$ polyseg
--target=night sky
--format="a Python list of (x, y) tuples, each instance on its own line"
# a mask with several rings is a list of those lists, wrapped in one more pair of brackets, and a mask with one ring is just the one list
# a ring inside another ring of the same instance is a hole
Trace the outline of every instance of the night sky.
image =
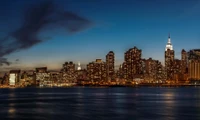
[[(12, 52), (0, 56), (6, 58), (12, 62), (9, 66), (5, 65), (1, 66), (1, 70), (18, 69), (16, 68), (25, 69), (31, 69), (42, 66), (46, 66), (50, 69), (60, 69), (65, 61), (74, 61), (76, 64), (79, 60), (83, 66), (89, 62), (93, 61), (97, 58), (105, 59), (105, 55), (111, 50), (115, 52), (116, 58), (116, 66), (123, 62), (124, 56), (124, 52), (130, 48), (136, 46), (140, 49), (142, 49), (142, 57), (147, 58), (152, 57), (153, 59), (157, 59), (163, 62), (165, 46), (167, 42), (168, 34), (171, 33), (171, 39), (175, 52), (176, 58), (180, 58), (180, 53), (183, 48), (187, 50), (200, 47), (200, 0), (114, 0), (90, 0), (58, 0), (54, 1), (57, 9), (73, 12), (82, 18), (89, 21), (89, 25), (76, 31), (71, 32), (64, 27), (56, 26), (57, 25), (48, 26), (47, 29), (43, 29), (37, 33), (37, 38), (43, 41), (22, 49), (18, 49), (17, 43), (13, 42), (8, 47), (16, 46), (17, 49)], [(0, 5), (0, 38), (1, 42), (0, 47), (5, 45), (7, 48), (4, 38), (14, 32), (14, 36), (25, 34), (25, 32), (16, 34), (17, 29), (18, 31), (25, 21), (22, 18), (24, 11), (31, 6), (42, 1), (43, 0), (1, 0)], [(16, 38), (10, 36), (9, 41), (15, 40)], [(21, 36), (17, 38), (21, 40)]]

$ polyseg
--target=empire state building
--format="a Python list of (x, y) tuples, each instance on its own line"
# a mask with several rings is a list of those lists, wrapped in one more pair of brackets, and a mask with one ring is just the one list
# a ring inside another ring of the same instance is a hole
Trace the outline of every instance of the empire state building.
[(171, 43), (171, 39), (169, 34), (168, 39), (168, 40), (165, 50), (165, 63), (166, 77), (167, 80), (172, 80), (173, 76), (173, 68), (174, 56), (174, 52), (173, 47)]
[(173, 50), (173, 45), (172, 47), (170, 35), (169, 33), (168, 40), (165, 50), (166, 52), (169, 48), (169, 50)]

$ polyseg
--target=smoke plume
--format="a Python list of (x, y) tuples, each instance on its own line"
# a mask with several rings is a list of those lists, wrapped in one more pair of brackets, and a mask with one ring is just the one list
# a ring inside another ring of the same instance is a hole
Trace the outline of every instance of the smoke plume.
[(6, 58), (3, 58), (4, 56), (20, 50), (27, 49), (35, 45), (47, 40), (48, 39), (39, 39), (38, 36), (39, 33), (50, 25), (52, 25), (56, 27), (54, 28), (60, 27), (64, 27), (68, 32), (73, 33), (77, 32), (89, 27), (90, 26), (92, 22), (89, 20), (73, 13), (67, 11), (63, 11), (57, 8), (59, 8), (51, 1), (39, 3), (28, 8), (28, 9), (24, 10), (23, 21), (23, 22), (19, 29), (16, 30), (6, 36), (5, 38), (1, 39), (0, 44), (0, 65), (4, 64), (9, 65), (10, 65), (10, 61), (9, 63)]

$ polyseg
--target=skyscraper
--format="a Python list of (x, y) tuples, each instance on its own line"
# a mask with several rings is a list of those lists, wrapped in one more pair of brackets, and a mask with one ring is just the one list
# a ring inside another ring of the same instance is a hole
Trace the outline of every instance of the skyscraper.
[(182, 48), (181, 55), (181, 73), (184, 74), (188, 71), (186, 71), (187, 67), (187, 52), (183, 49)]
[(115, 55), (114, 57), (114, 53), (115, 52), (111, 51), (106, 55), (106, 72), (107, 80), (115, 79), (114, 78), (115, 72), (114, 68), (114, 64), (115, 58), (114, 60)]
[(138, 47), (133, 47), (135, 48), (132, 48), (125, 52), (125, 58), (124, 67), (127, 67), (123, 69), (126, 69), (126, 74), (125, 72), (126, 79), (131, 80), (133, 80), (135, 78), (142, 77), (140, 76), (142, 72), (142, 61), (141, 57), (142, 53), (142, 50), (137, 48)]
[(188, 77), (188, 59), (187, 52), (183, 49), (182, 48), (181, 55), (181, 74), (180, 81), (185, 82), (186, 82), (186, 81)]
[(106, 78), (106, 63), (100, 59), (96, 59), (96, 61), (94, 62), (90, 62), (87, 66), (87, 76), (88, 80), (94, 83), (98, 83), (103, 82)]
[(172, 80), (173, 78), (173, 68), (174, 54), (173, 45), (172, 47), (171, 41), (170, 34), (168, 37), (168, 42), (165, 49), (165, 67), (166, 79), (168, 80)]
[(173, 66), (173, 81), (174, 79), (176, 83), (179, 82), (180, 79), (182, 75), (181, 74), (181, 60), (177, 59), (174, 59)]
[(189, 79), (192, 80), (200, 80), (200, 49), (192, 49), (194, 50), (190, 50), (188, 53), (189, 58), (187, 59), (189, 59), (188, 68)]
[(63, 75), (62, 74), (63, 80), (63, 82), (75, 83), (76, 82), (75, 79), (76, 81), (75, 70), (75, 64), (71, 61), (69, 62), (65, 62), (63, 65), (62, 73)]
[(189, 66), (188, 64), (189, 74), (189, 79), (192, 80), (200, 80), (200, 60), (196, 60), (192, 59), (193, 60), (189, 60)]

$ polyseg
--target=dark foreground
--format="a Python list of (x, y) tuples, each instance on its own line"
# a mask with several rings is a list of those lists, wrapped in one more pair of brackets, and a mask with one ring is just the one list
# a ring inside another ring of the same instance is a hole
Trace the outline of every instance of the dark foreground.
[(149, 87), (130, 88), (128, 87), (99, 88), (85, 87), (77, 87), (75, 88), (35, 88), (13, 89), (0, 89), (0, 120), (8, 119), (23, 120), (23, 119), (30, 120), (112, 120), (156, 120), (190, 120), (188, 119), (196, 120), (200, 119), (200, 87), (175, 87), (177, 88)]

